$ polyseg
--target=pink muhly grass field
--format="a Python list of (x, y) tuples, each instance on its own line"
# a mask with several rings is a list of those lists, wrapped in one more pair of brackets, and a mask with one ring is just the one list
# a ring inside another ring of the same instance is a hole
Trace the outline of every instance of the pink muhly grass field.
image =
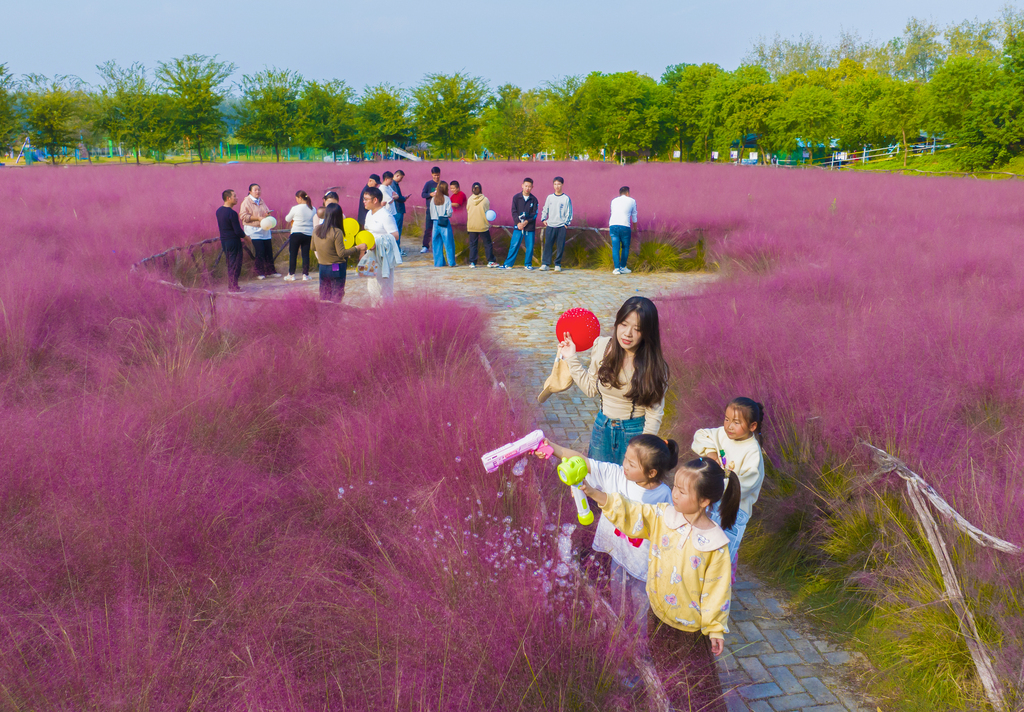
[[(531, 407), (494, 388), (475, 350), (482, 347), (504, 380), (506, 359), (487, 334), (482, 311), (430, 298), (401, 301), (393, 308), (352, 314), (302, 298), (257, 304), (218, 300), (215, 313), (205, 295), (177, 293), (129, 271), (130, 263), (152, 252), (214, 234), (212, 215), (226, 170), (246, 189), (238, 167), (211, 166), (190, 175), (174, 170), (8, 171), (0, 179), (6, 206), (1, 227), (22, 246), (10, 254), (0, 289), (0, 445), (5, 476), (0, 479), (0, 682), (11, 709), (83, 710), (134, 709), (538, 709), (565, 704), (595, 708), (633, 704), (612, 699), (608, 675), (630, 651), (579, 597), (564, 558), (572, 504), (563, 491), (542, 517), (541, 494), (555, 477), (551, 465), (531, 463), (519, 477), (508, 466), (489, 476), (479, 456), (533, 428)], [(273, 182), (274, 168), (256, 177)]]

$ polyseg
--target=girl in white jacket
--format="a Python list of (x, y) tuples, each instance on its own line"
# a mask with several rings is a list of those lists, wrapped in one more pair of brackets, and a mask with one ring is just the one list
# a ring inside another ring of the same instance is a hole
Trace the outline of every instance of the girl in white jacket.
[[(739, 546), (752, 512), (752, 506), (757, 501), (764, 478), (764, 468), (761, 433), (764, 414), (764, 405), (749, 398), (737, 397), (727, 405), (723, 427), (697, 430), (694, 436), (692, 450), (699, 455), (716, 460), (727, 473), (731, 471), (737, 475), (740, 485), (740, 508), (734, 525), (724, 531), (729, 540), (729, 548), (732, 558), (734, 579)], [(716, 523), (721, 523), (718, 505), (713, 505), (707, 512)]]

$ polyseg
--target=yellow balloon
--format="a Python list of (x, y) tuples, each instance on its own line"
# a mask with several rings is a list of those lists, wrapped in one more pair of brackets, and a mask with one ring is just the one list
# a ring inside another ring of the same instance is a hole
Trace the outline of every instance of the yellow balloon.
[(359, 222), (353, 218), (349, 217), (343, 219), (343, 229), (346, 237), (353, 237), (360, 231)]
[(343, 238), (343, 244), (345, 249), (350, 249), (354, 246), (355, 242), (355, 237), (347, 234)]
[(354, 244), (366, 244), (368, 250), (371, 250), (375, 248), (375, 237), (370, 231), (362, 230), (354, 237)]

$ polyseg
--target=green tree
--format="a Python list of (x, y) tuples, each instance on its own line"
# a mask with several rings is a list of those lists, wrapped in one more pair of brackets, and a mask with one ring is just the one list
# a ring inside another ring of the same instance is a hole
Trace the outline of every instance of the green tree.
[(144, 66), (136, 63), (124, 69), (111, 60), (96, 67), (104, 82), (96, 99), (96, 113), (95, 128), (105, 133), (113, 141), (134, 149), (137, 165), (144, 149), (162, 148), (166, 141), (167, 103), (149, 80)]
[(1000, 111), (997, 107), (1005, 107), (1007, 97), (999, 90), (1006, 79), (998, 64), (991, 60), (969, 56), (953, 56), (938, 69), (926, 88), (923, 99), (923, 125), (929, 132), (942, 134), (956, 145), (955, 157), (962, 167), (970, 169), (989, 167), (996, 161), (1002, 150), (989, 139), (989, 122), (984, 116)]
[(877, 127), (872, 117), (871, 108), (881, 95), (883, 83), (887, 80), (875, 71), (869, 71), (851, 77), (842, 83), (837, 89), (838, 112), (835, 135), (840, 146), (846, 149), (854, 149), (885, 142), (886, 138), (877, 131)]
[(356, 121), (360, 139), (368, 149), (374, 152), (385, 153), (393, 143), (403, 143), (409, 140), (412, 128), (410, 120), (410, 104), (401, 90), (386, 83), (366, 88), (356, 108)]
[(16, 109), (14, 91), (15, 83), (12, 75), (8, 72), (6, 64), (0, 64), (0, 151), (5, 152), (12, 149), (17, 138), (17, 134), (20, 128), (20, 121)]
[(759, 161), (764, 163), (766, 149), (770, 148), (772, 144), (770, 133), (771, 129), (770, 117), (781, 99), (778, 87), (771, 82), (767, 71), (760, 67), (741, 66), (732, 75), (732, 80), (726, 87), (727, 93), (721, 101), (720, 120), (726, 134), (743, 146), (748, 136), (753, 136), (758, 150)]
[(833, 66), (833, 50), (823, 40), (812, 35), (808, 36), (800, 35), (796, 40), (783, 38), (777, 33), (771, 38), (759, 37), (743, 60), (743, 64), (764, 67), (774, 81), (793, 72), (804, 73), (813, 69)]
[(547, 145), (554, 149), (555, 154), (564, 160), (570, 159), (583, 151), (583, 116), (585, 99), (583, 91), (583, 79), (579, 76), (568, 76), (556, 81), (545, 83), (542, 93), (543, 101), (539, 108), (539, 114), (544, 127)]
[(244, 75), (242, 79), (242, 106), (239, 114), (240, 124), (235, 133), (236, 138), (243, 142), (274, 148), (275, 161), (280, 162), (280, 147), (289, 145), (299, 128), (299, 95), (303, 85), (303, 78), (295, 72), (270, 68), (252, 75)]
[(298, 108), (298, 137), (302, 144), (330, 152), (336, 157), (337, 152), (345, 150), (354, 151), (359, 145), (359, 137), (356, 122), (356, 107), (353, 101), (356, 93), (341, 80), (332, 80), (321, 83), (311, 80), (303, 86)]
[(903, 148), (903, 164), (906, 165), (909, 142), (908, 136), (916, 135), (922, 123), (922, 110), (923, 106), (921, 86), (915, 83), (906, 82), (885, 78), (880, 84), (878, 97), (871, 105), (869, 111), (869, 120), (873, 123), (877, 134), (890, 139), (899, 141)]
[(482, 139), (485, 147), (492, 152), (507, 159), (514, 158), (518, 160), (525, 154), (534, 154), (541, 149), (543, 128), (537, 113), (538, 97), (511, 84), (505, 84), (498, 88), (497, 92), (482, 114)]
[(475, 131), (477, 120), (484, 106), (488, 91), (486, 81), (460, 72), (452, 75), (438, 74), (428, 74), (412, 93), (414, 102), (413, 111), (419, 138), (435, 146), (450, 157), (454, 149), (463, 147)]
[(160, 62), (156, 74), (157, 79), (172, 97), (170, 126), (172, 139), (185, 143), (190, 152), (195, 150), (203, 163), (203, 148), (212, 148), (224, 136), (225, 122), (221, 106), (227, 94), (226, 81), (236, 69), (233, 63), (218, 62), (215, 56), (189, 54), (166, 63)]
[(76, 147), (85, 128), (86, 100), (81, 79), (68, 76), (57, 76), (52, 79), (39, 75), (27, 75), (23, 100), (25, 119), (33, 145), (47, 149), (54, 165), (64, 159), (61, 155), (64, 149), (72, 149)]
[(668, 102), (666, 118), (668, 125), (675, 133), (674, 139), (678, 146), (680, 162), (696, 154), (704, 161), (708, 156), (711, 127), (707, 116), (713, 105), (708, 95), (710, 87), (723, 72), (719, 65), (706, 63), (699, 65), (679, 64), (668, 67), (661, 77), (661, 82), (671, 93)]
[(813, 162), (815, 148), (820, 145), (828, 148), (834, 135), (838, 113), (838, 108), (833, 92), (823, 87), (812, 84), (806, 84), (795, 89), (778, 104), (769, 120), (778, 145), (796, 149), (801, 139), (807, 149)]
[(595, 153), (604, 147), (617, 160), (625, 160), (624, 153), (649, 156), (656, 154), (667, 142), (668, 106), (671, 93), (648, 76), (633, 71), (613, 74), (592, 73), (585, 79), (583, 90), (585, 115), (583, 138), (587, 147)]
[(947, 49), (946, 53), (949, 58), (967, 56), (983, 59), (995, 58), (998, 54), (999, 36), (999, 28), (996, 21), (982, 21), (976, 20), (965, 20), (959, 24), (947, 27), (944, 33), (945, 42)]

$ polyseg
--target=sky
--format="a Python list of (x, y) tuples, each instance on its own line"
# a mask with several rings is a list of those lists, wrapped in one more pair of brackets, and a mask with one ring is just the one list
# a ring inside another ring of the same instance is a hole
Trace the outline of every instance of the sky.
[(94, 66), (110, 59), (124, 65), (140, 62), (152, 69), (159, 62), (189, 53), (213, 55), (238, 66), (233, 79), (270, 67), (295, 70), (308, 79), (342, 79), (356, 90), (382, 82), (411, 88), (427, 73), (465, 72), (486, 79), (492, 88), (508, 82), (528, 89), (567, 75), (636, 70), (657, 78), (670, 64), (712, 62), (734, 70), (759, 36), (811, 34), (833, 42), (841, 28), (858, 31), (864, 39), (886, 40), (900, 34), (909, 16), (929, 18), (942, 25), (969, 19), (995, 19), (1006, 0), (976, 0), (970, 4), (948, 0), (864, 1), (858, 2), (715, 0), (697, 3), (690, 0), (559, 0), (412, 2), (405, 0), (365, 2), (274, 2), (262, 0), (228, 4), (206, 0), (100, 0), (94, 4), (73, 0), (51, 0), (46, 15), (62, 19), (59, 34), (53, 35), (49, 24), (27, 23), (6, 34), (0, 58), (12, 74), (75, 75), (92, 84), (100, 82)]

